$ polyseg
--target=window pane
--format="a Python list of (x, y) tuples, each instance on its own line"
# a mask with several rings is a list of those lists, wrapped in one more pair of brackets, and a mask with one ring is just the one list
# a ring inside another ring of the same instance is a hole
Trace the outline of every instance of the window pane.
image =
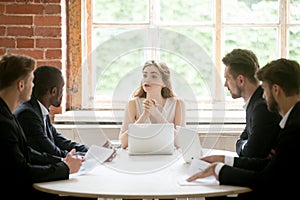
[(190, 1), (175, 0), (169, 1), (161, 0), (160, 3), (160, 20), (166, 22), (166, 21), (179, 22), (211, 22), (212, 20), (213, 8), (213, 1), (209, 0), (201, 0), (201, 3), (199, 3), (199, 0), (188, 0)]
[(233, 51), (231, 50), (235, 48), (250, 49), (255, 53), (258, 58), (260, 66), (264, 65), (271, 60), (278, 58), (279, 54), (278, 47), (278, 33), (276, 28), (225, 28), (225, 42), (223, 54), (224, 56), (228, 52)]
[(226, 23), (257, 23), (274, 22), (272, 23), (278, 22), (279, 17), (278, 10), (279, 7), (278, 0), (262, 0), (264, 1), (254, 0), (251, 1), (247, 0), (225, 0), (227, 1), (222, 1), (223, 13), (223, 22)]
[(198, 64), (197, 62), (193, 64), (188, 58), (185, 58), (175, 54), (173, 52), (169, 52), (161, 51), (160, 54), (160, 59), (164, 61), (169, 67), (172, 71), (172, 83), (174, 90), (179, 97), (195, 102), (198, 99), (212, 99), (211, 94), (212, 96), (211, 88), (212, 90), (212, 71), (213, 67), (212, 63), (208, 57), (201, 59), (199, 57)]
[[(136, 45), (140, 46), (144, 46), (144, 41), (140, 36), (138, 30), (136, 34), (134, 30), (135, 29), (128, 29), (113, 28), (109, 29), (94, 29), (93, 36), (93, 43), (92, 62), (93, 68), (96, 72), (92, 74), (94, 77), (94, 81), (95, 95), (99, 97), (100, 96), (104, 99), (110, 98), (111, 99), (118, 84), (121, 79), (126, 76), (128, 72), (141, 65), (144, 60), (144, 50), (140, 48), (136, 48)], [(134, 32), (135, 34), (129, 34)], [(133, 80), (137, 81), (135, 78)]]
[(147, 21), (148, 19), (148, 1), (132, 0), (128, 1), (112, 0), (94, 0), (93, 3), (93, 21), (95, 22), (106, 21)]
[[(164, 61), (174, 69), (174, 78), (178, 80), (177, 86), (182, 89), (178, 93), (183, 93), (188, 90), (181, 88), (189, 87), (193, 97), (197, 96), (200, 98), (210, 98), (211, 94), (210, 88), (213, 88), (212, 73), (214, 68), (211, 56), (212, 52), (212, 29), (194, 29), (182, 28), (181, 33), (167, 29), (140, 29), (123, 31), (126, 29), (95, 29), (93, 40), (94, 49), (93, 54), (93, 66), (97, 72), (93, 74), (95, 77), (95, 95), (99, 97), (101, 95), (114, 96), (115, 100), (128, 100), (130, 93), (139, 85), (140, 81), (141, 71), (136, 72), (135, 69), (141, 66), (147, 59), (158, 59)], [(126, 88), (119, 90), (127, 93), (123, 95), (117, 95), (121, 92), (114, 94), (116, 90), (126, 85)], [(149, 51), (160, 52), (156, 54), (148, 54)], [(203, 46), (210, 52), (209, 56)]]
[[(213, 51), (214, 53), (213, 43), (214, 29), (212, 28), (202, 28), (192, 27), (188, 28), (184, 27), (178, 27), (174, 28), (170, 28), (169, 30), (171, 30), (180, 34), (184, 34), (183, 35), (191, 40), (198, 45), (208, 54), (212, 61), (213, 57)], [(178, 48), (180, 48), (180, 42), (178, 45)]]
[(288, 51), (289, 55), (288, 57), (291, 59), (293, 59), (299, 62), (300, 60), (300, 48), (299, 44), (300, 32), (300, 27), (294, 27), (289, 29), (289, 36), (288, 47), (289, 47)]
[(300, 1), (298, 0), (290, 0), (290, 22), (293, 23), (299, 23), (300, 21), (300, 11), (299, 13), (300, 7)]
[[(279, 57), (277, 42), (278, 40), (277, 34), (278, 36), (277, 29), (273, 28), (258, 28), (260, 29), (252, 28), (225, 28), (225, 35), (224, 39), (225, 39), (224, 51), (222, 51), (223, 56), (231, 51), (236, 48), (246, 49), (250, 49), (255, 53), (258, 58), (259, 63), (262, 68), (267, 62)], [(226, 96), (230, 96), (230, 92), (226, 91)]]
[[(121, 55), (109, 63), (105, 66), (97, 65), (96, 76), (96, 86), (95, 95), (102, 100), (108, 97), (112, 100), (117, 101), (127, 101), (130, 97), (133, 91), (140, 85), (141, 75), (140, 67), (142, 63), (141, 61), (143, 57), (143, 50), (136, 50), (123, 55)], [(96, 59), (101, 62), (101, 58)]]
[[(174, 71), (175, 75), (179, 76), (175, 82), (174, 80), (174, 87), (177, 91), (180, 97), (191, 98), (188, 100), (194, 101), (195, 99), (194, 94), (198, 99), (211, 99), (212, 91), (214, 87), (213, 84), (213, 76), (214, 68), (212, 55), (213, 53), (213, 28), (197, 28), (193, 27), (189, 28), (178, 27), (167, 29), (172, 31), (176, 34), (180, 35), (184, 38), (174, 42), (170, 41), (174, 47), (177, 51), (171, 52), (160, 52), (160, 59), (163, 59), (167, 64), (171, 66)], [(185, 94), (187, 91), (191, 91), (193, 95), (189, 95), (189, 97)]]
[(116, 37), (116, 38), (123, 33), (133, 30), (135, 29), (131, 28), (104, 28), (94, 27), (92, 33), (93, 31), (93, 35), (92, 39), (93, 43), (92, 42), (93, 50), (97, 48), (100, 49), (100, 46), (106, 44), (105, 42), (111, 42), (112, 38)]

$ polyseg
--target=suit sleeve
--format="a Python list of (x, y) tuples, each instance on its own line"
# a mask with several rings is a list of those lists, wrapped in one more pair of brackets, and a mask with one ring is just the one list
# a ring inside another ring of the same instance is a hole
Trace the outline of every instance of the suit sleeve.
[(0, 135), (0, 144), (3, 149), (5, 149), (5, 153), (2, 159), (6, 161), (0, 169), (5, 169), (5, 173), (9, 176), (11, 181), (26, 182), (35, 182), (50, 181), (68, 179), (69, 177), (69, 169), (67, 165), (59, 159), (51, 156), (52, 155), (41, 154), (37, 152), (33, 153), (34, 152), (29, 151), (26, 141), (21, 139), (22, 130), (18, 126), (16, 123), (13, 126), (14, 121), (9, 123), (1, 123), (1, 130), (5, 130)]
[(267, 157), (269, 154), (272, 148), (274, 148), (276, 144), (280, 129), (279, 124), (279, 115), (273, 112), (268, 111), (267, 105), (263, 101), (259, 101), (254, 107), (250, 117), (250, 124), (247, 126), (250, 126), (248, 130), (250, 130), (249, 137), (243, 148), (240, 152), (239, 156), (256, 157)]
[(47, 133), (45, 129), (44, 128), (44, 123), (34, 111), (27, 109), (17, 114), (19, 115), (16, 116), (21, 125), (25, 134), (29, 145), (34, 149), (41, 152), (46, 152), (50, 154), (62, 157), (65, 157), (68, 152), (67, 149), (61, 149), (54, 143), (52, 141), (47, 135)]
[(236, 152), (239, 156), (240, 155), (242, 154), (242, 150), (245, 143), (246, 143), (248, 139), (247, 124), (240, 136), (236, 143)]
[(73, 148), (76, 149), (76, 152), (87, 152), (88, 150), (88, 146), (71, 140), (65, 137), (59, 132), (57, 130), (52, 124), (50, 124), (50, 128), (53, 135), (55, 141), (55, 145), (60, 148), (60, 149), (65, 150), (68, 152), (72, 150)]

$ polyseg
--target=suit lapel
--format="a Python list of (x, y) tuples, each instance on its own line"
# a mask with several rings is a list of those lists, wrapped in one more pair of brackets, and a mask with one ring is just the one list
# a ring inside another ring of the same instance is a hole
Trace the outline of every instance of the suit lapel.
[(49, 115), (46, 115), (46, 121), (45, 119), (46, 123), (46, 129), (48, 137), (54, 142), (54, 140), (51, 129), (50, 128), (50, 122), (51, 124)]

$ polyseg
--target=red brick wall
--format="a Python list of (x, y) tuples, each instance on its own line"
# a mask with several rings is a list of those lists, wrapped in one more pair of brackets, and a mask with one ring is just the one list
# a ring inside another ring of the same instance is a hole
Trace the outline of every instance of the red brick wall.
[[(61, 0), (0, 0), (0, 56), (8, 53), (25, 54), (34, 58), (37, 62), (37, 66), (42, 65), (52, 65), (62, 69), (64, 64), (63, 61), (63, 39), (64, 35), (62, 27), (66, 24), (63, 21), (62, 11), (63, 7), (61, 4)], [(52, 110), (54, 113), (61, 112), (61, 108)]]
[(56, 66), (62, 69), (62, 21), (60, 0), (22, 0), (24, 1), (16, 0), (0, 0), (0, 55), (8, 53), (26, 54), (36, 59), (37, 61), (37, 66), (47, 64)]

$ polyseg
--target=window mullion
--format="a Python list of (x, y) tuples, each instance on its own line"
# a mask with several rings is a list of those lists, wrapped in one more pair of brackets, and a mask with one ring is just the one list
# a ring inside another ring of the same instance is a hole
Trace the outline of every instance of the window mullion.
[(159, 0), (149, 0), (149, 24), (150, 22), (149, 29), (150, 27), (148, 34), (148, 41), (144, 41), (146, 42), (145, 45), (148, 46), (150, 45), (151, 48), (149, 49), (150, 48), (145, 49), (145, 60), (154, 59), (159, 59), (159, 50), (155, 47), (159, 47), (159, 31), (160, 11), (160, 7), (159, 9), (160, 4)]
[(288, 9), (288, 5), (287, 5), (289, 0), (280, 0), (279, 3), (280, 4), (279, 11), (279, 30), (278, 32), (280, 40), (279, 41), (280, 57), (286, 57), (287, 55), (288, 50), (287, 45), (287, 37), (288, 33), (287, 24), (288, 17), (287, 17), (289, 13)]
[(214, 83), (215, 85), (213, 93), (214, 99), (216, 101), (222, 101), (223, 87), (223, 85), (220, 80), (222, 71), (221, 68), (221, 52), (222, 46), (221, 48), (222, 40), (222, 9), (221, 0), (216, 0), (215, 3), (215, 11), (214, 9), (215, 15), (215, 37), (214, 41), (215, 45), (214, 51), (215, 49), (215, 55), (214, 57), (215, 63), (214, 78), (215, 79)]

